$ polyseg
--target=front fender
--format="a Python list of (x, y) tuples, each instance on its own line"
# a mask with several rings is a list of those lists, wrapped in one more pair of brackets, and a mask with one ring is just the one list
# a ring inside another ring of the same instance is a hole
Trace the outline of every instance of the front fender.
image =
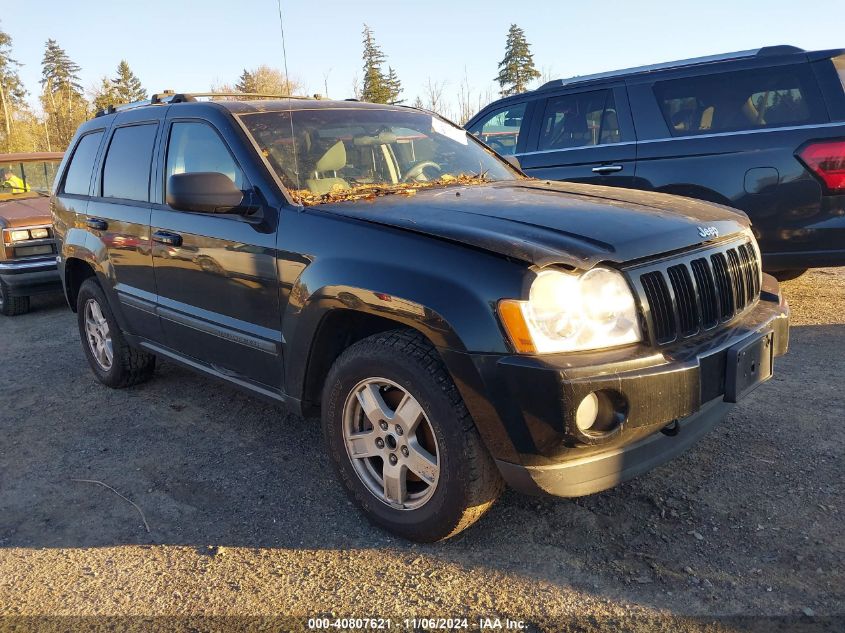
[(484, 396), (488, 389), (473, 363), (468, 363), (469, 352), (508, 353), (509, 349), (495, 313), (496, 301), (503, 296), (517, 296), (523, 279), (523, 269), (515, 267), (506, 275), (497, 274), (506, 270), (491, 271), (485, 282), (473, 275), (458, 274), (444, 275), (434, 267), (430, 269), (379, 266), (356, 259), (321, 259), (307, 267), (292, 288), (283, 320), (283, 334), (285, 342), (285, 376), (287, 393), (299, 398), (303, 394), (312, 346), (324, 319), (334, 310), (352, 311), (385, 318), (420, 332), (434, 344), (465, 401), (487, 446), (498, 456), (512, 456), (512, 447), (502, 421)]
[(484, 284), (470, 284), (461, 276), (445, 276), (435, 269), (423, 270), (410, 267), (385, 266), (375, 261), (371, 262), (360, 259), (327, 257), (313, 263), (304, 270), (293, 286), (283, 319), (283, 335), (287, 344), (286, 355), (292, 366), (303, 365), (320, 323), (330, 311), (338, 309), (352, 310), (385, 318), (420, 331), (437, 347), (462, 351), (473, 350), (506, 351), (506, 346), (494, 312), (498, 297), (484, 295)]

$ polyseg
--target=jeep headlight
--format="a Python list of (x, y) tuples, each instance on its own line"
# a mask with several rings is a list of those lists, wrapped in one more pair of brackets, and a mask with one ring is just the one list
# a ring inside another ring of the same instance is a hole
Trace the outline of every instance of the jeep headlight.
[(614, 347), (642, 341), (635, 299), (627, 282), (621, 273), (607, 268), (597, 267), (581, 275), (557, 270), (542, 270), (531, 284), (528, 301), (502, 300), (499, 304), (499, 313), (511, 340), (518, 351), (524, 353), (556, 353)]

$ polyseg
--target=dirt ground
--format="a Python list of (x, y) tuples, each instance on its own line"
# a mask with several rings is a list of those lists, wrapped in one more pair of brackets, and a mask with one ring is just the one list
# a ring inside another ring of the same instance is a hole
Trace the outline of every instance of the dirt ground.
[[(199, 628), (254, 628), (269, 621), (269, 630), (306, 629), (311, 616), (366, 616), (391, 618), (391, 630), (416, 628), (404, 618), (468, 616), (470, 630), (479, 628), (478, 617), (519, 619), (528, 630), (742, 630), (741, 621), (722, 616), (748, 615), (765, 630), (834, 630), (845, 622), (843, 456), (845, 445), (845, 269), (816, 271), (783, 286), (793, 309), (792, 349), (776, 365), (776, 376), (744, 400), (721, 426), (675, 462), (608, 492), (576, 500), (539, 500), (508, 492), (479, 524), (448, 543), (420, 546), (401, 541), (369, 525), (343, 495), (324, 453), (318, 425), (164, 362), (151, 383), (126, 391), (110, 390), (96, 383), (81, 352), (75, 320), (60, 298), (40, 299), (29, 316), (0, 320), (0, 616), (0, 628), (26, 630), (38, 622), (13, 616), (134, 616), (118, 621), (117, 631), (150, 616), (234, 616), (223, 620), (201, 620)], [(103, 621), (60, 618), (50, 621), (61, 630)], [(233, 617), (283, 615), (287, 620), (246, 620)], [(97, 484), (79, 480), (103, 481), (126, 499)], [(158, 618), (158, 625), (186, 621)]]

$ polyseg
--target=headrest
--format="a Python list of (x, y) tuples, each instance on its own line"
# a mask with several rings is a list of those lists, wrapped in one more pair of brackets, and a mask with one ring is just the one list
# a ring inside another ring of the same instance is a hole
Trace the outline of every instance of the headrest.
[(347, 156), (345, 146), (342, 141), (339, 141), (330, 148), (325, 153), (318, 161), (315, 166), (315, 171), (320, 173), (325, 172), (336, 171), (342, 169), (346, 166)]

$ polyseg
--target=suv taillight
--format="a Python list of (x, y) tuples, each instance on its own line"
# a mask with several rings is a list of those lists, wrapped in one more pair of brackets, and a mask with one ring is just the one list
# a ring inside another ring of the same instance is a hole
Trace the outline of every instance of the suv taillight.
[(821, 179), (829, 191), (833, 193), (845, 193), (845, 141), (840, 140), (836, 141), (827, 141), (813, 142), (799, 151), (798, 155), (802, 161), (817, 177)]

